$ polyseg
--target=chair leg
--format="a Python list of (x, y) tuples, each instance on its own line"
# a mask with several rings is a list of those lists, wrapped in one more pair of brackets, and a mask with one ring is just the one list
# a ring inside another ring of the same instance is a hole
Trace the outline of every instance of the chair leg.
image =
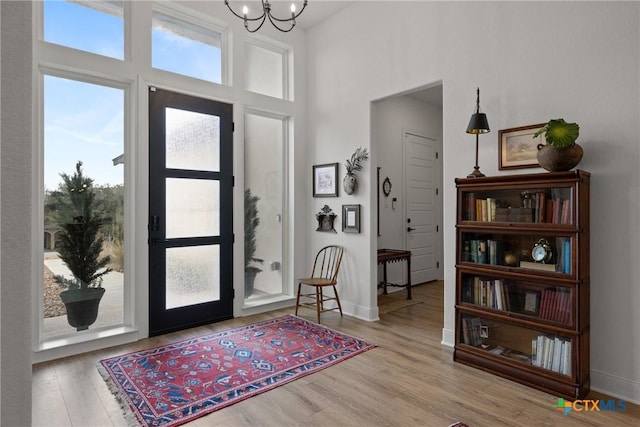
[(320, 324), (320, 320), (322, 301), (322, 288), (318, 286), (316, 286), (316, 298), (317, 318), (318, 324)]
[(341, 316), (343, 315), (340, 301), (337, 290), (334, 284), (333, 288), (335, 295), (338, 306)]
[(295, 314), (297, 317), (298, 313), (299, 305), (301, 291), (301, 287), (302, 283), (298, 283), (298, 288), (296, 302)]

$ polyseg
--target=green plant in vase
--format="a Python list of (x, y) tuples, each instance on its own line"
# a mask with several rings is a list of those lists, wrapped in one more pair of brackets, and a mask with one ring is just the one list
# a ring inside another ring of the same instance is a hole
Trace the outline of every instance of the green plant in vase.
[(352, 155), (350, 159), (347, 159), (345, 165), (346, 171), (346, 175), (343, 180), (343, 188), (346, 194), (351, 195), (357, 190), (357, 179), (354, 172), (363, 170), (363, 162), (368, 159), (369, 154), (367, 148), (359, 147)]
[(537, 160), (540, 166), (549, 171), (567, 171), (573, 168), (581, 161), (583, 154), (583, 149), (576, 141), (579, 135), (579, 125), (575, 123), (568, 123), (564, 119), (560, 118), (551, 120), (534, 134), (533, 138), (539, 137), (543, 133), (547, 144), (538, 144)]
[(245, 282), (245, 298), (249, 296), (253, 293), (255, 280), (257, 274), (263, 270), (255, 265), (258, 264), (263, 264), (264, 260), (255, 257), (257, 246), (257, 240), (256, 236), (257, 228), (260, 223), (258, 207), (259, 196), (252, 195), (251, 190), (246, 188), (244, 195), (244, 260)]

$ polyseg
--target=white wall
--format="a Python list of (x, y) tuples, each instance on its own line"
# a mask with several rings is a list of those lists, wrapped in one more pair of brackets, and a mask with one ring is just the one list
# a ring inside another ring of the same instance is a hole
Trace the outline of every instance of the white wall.
[[(378, 166), (380, 170), (380, 186), (387, 176), (392, 184), (390, 196), (386, 197), (380, 191), (380, 235), (377, 239), (377, 248), (405, 249), (405, 234), (406, 221), (404, 191), (404, 131), (411, 131), (437, 141), (437, 152), (442, 153), (442, 109), (406, 95), (387, 98), (372, 103), (372, 148), (377, 152)], [(398, 283), (406, 281), (406, 263), (389, 263), (388, 268), (388, 281)], [(442, 264), (442, 249), (440, 246), (435, 254), (436, 260)], [(381, 269), (379, 265), (377, 283), (381, 280)], [(396, 208), (393, 209), (392, 198), (397, 198)], [(441, 226), (441, 215), (438, 215), (436, 221)], [(441, 173), (441, 161), (435, 168)], [(442, 177), (436, 177), (437, 182)]]
[(2, 408), (0, 426), (25, 426), (31, 424), (31, 403), (30, 322), (31, 272), (30, 265), (31, 251), (30, 216), (25, 214), (31, 209), (31, 95), (31, 2), (3, 2), (0, 11), (1, 31), (0, 36), (1, 74), (1, 105), (5, 107), (1, 112), (1, 130), (2, 140), (0, 146), (1, 193), (0, 208), (2, 212), (1, 227), (2, 235), (0, 249), (2, 269), (0, 273), (0, 313), (0, 404)]
[[(481, 108), (487, 115), (493, 132), (480, 136), (480, 167), (486, 175), (507, 174), (497, 169), (497, 130), (537, 123), (560, 117), (579, 123), (585, 156), (579, 167), (592, 173), (591, 210), (591, 367), (592, 388), (640, 403), (640, 309), (640, 266), (637, 261), (639, 187), (640, 91), (640, 4), (630, 2), (357, 2), (308, 32), (308, 51), (308, 132), (310, 164), (339, 161), (359, 146), (371, 146), (370, 101), (436, 81), (443, 81), (444, 213), (445, 322), (442, 342), (453, 345), (455, 261), (455, 215), (454, 178), (465, 176), (473, 167), (474, 139), (464, 132), (475, 102), (475, 88), (481, 87)], [(374, 302), (376, 232), (374, 187), (379, 153), (372, 151), (372, 160), (364, 172), (368, 177), (356, 197), (341, 197), (331, 204), (362, 203), (364, 232), (356, 236), (338, 234), (331, 239), (346, 245), (347, 256), (341, 293), (347, 311), (365, 318)], [(318, 247), (329, 239), (308, 229), (311, 246)], [(319, 206), (317, 198), (309, 202), (313, 211)], [(519, 172), (541, 172), (539, 168)]]

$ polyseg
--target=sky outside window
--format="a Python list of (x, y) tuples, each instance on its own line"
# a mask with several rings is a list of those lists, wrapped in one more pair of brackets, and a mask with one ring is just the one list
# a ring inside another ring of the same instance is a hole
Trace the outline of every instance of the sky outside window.
[(81, 4), (56, 0), (44, 2), (44, 40), (53, 43), (117, 59), (124, 59), (124, 23), (122, 2), (115, 1), (105, 2), (92, 1)]
[(201, 27), (181, 20), (159, 12), (154, 12), (153, 17), (152, 40), (152, 67), (216, 83), (221, 83), (221, 42), (222, 36), (219, 32)]
[(72, 174), (77, 161), (82, 161), (84, 170), (96, 185), (115, 185), (123, 183), (123, 165), (114, 166), (113, 159), (122, 154), (124, 150), (124, 90), (50, 76), (45, 76), (44, 81), (44, 182), (46, 190), (56, 190), (61, 180), (59, 173)]

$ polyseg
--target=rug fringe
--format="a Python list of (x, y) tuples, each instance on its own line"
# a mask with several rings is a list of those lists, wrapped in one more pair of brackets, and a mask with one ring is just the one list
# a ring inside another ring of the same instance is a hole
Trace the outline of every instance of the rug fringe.
[(122, 394), (118, 386), (112, 379), (109, 374), (100, 362), (96, 366), (98, 371), (103, 378), (110, 392), (113, 394), (121, 409), (125, 420), (127, 424), (127, 427), (137, 427), (141, 426), (137, 419), (137, 418), (131, 409), (126, 399)]

